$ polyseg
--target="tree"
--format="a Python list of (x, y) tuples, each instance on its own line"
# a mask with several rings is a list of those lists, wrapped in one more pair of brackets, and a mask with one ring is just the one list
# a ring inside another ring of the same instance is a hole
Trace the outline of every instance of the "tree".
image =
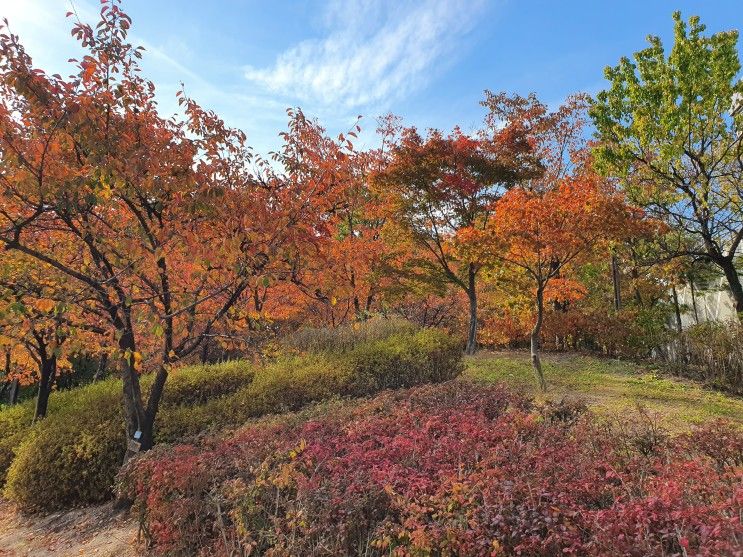
[(650, 46), (634, 54), (634, 62), (623, 57), (617, 66), (607, 68), (605, 74), (611, 86), (598, 94), (591, 112), (601, 144), (595, 150), (597, 165), (604, 173), (622, 177), (630, 199), (673, 228), (677, 234), (668, 236), (667, 251), (676, 256), (687, 256), (706, 259), (719, 267), (727, 279), (738, 311), (743, 311), (743, 287), (734, 261), (743, 239), (743, 111), (740, 103), (743, 93), (737, 47), (738, 33), (731, 31), (704, 36), (705, 26), (694, 16), (686, 24), (677, 11), (674, 15), (676, 41), (667, 57), (659, 37), (649, 37)]
[(471, 230), (466, 242), (480, 252), (479, 258), (492, 264), (503, 263), (519, 269), (528, 277), (533, 288), (534, 321), (530, 336), (531, 360), (541, 388), (544, 392), (547, 387), (540, 361), (540, 337), (545, 311), (545, 300), (570, 300), (582, 296), (584, 287), (566, 272), (588, 254), (602, 248), (601, 243), (627, 234), (627, 224), (640, 218), (638, 211), (625, 204), (623, 197), (593, 175), (583, 174), (577, 177), (565, 179), (555, 187), (542, 191), (519, 187), (509, 191), (491, 207), (494, 214), (483, 231)]
[(469, 301), (469, 322), (466, 353), (473, 354), (477, 346), (477, 276), (483, 265), (476, 258), (462, 258), (454, 248), (453, 240), (460, 230), (486, 226), (491, 212), (491, 204), (517, 182), (542, 174), (542, 167), (533, 155), (523, 109), (503, 108), (503, 120), (496, 126), (473, 137), (456, 128), (449, 136), (433, 129), (425, 138), (414, 128), (404, 129), (390, 151), (389, 161), (383, 170), (375, 175), (375, 188), (389, 204), (390, 222), (408, 234), (413, 244), (423, 249), (428, 255), (419, 259), (427, 272), (464, 291)]
[[(243, 133), (226, 127), (221, 120), (181, 95), (186, 118), (162, 118), (157, 111), (154, 85), (140, 75), (138, 63), (142, 51), (125, 42), (131, 19), (119, 9), (118, 0), (103, 0), (99, 25), (76, 24), (72, 31), (89, 53), (77, 63), (77, 73), (68, 79), (48, 75), (33, 65), (18, 38), (6, 29), (0, 36), (0, 183), (4, 199), (0, 215), (0, 240), (5, 249), (32, 258), (73, 280), (92, 299), (112, 330), (122, 362), (123, 396), (128, 436), (140, 438), (142, 450), (153, 444), (155, 418), (170, 367), (197, 349), (212, 333), (215, 326), (240, 299), (277, 250), (286, 222), (275, 214), (284, 207), (276, 200), (276, 190), (254, 181), (248, 171), (249, 152)], [(139, 381), (144, 355), (157, 357), (159, 363), (149, 396), (143, 398)]]
[(378, 163), (379, 155), (376, 150), (363, 152), (355, 151), (352, 141), (360, 129), (358, 123), (336, 139), (329, 137), (320, 123), (309, 119), (299, 109), (291, 110), (289, 131), (283, 134), (284, 146), (275, 156), (283, 170), (273, 174), (268, 181), (281, 184), (280, 188), (293, 194), (297, 208), (302, 207), (303, 216), (291, 246), (293, 252), (287, 259), (288, 268), (287, 281), (276, 289), (289, 298), (283, 306), (290, 305), (292, 314), (298, 318), (335, 326), (351, 319), (364, 319), (378, 300), (383, 286), (384, 261), (390, 256), (390, 251), (381, 239), (381, 229), (385, 221), (384, 214), (377, 210), (377, 198), (368, 186), (368, 176)]
[(7, 252), (0, 265), (0, 324), (2, 328), (2, 344), (6, 346), (6, 368), (14, 367), (13, 374), (6, 372), (6, 377), (17, 378), (25, 384), (38, 383), (34, 420), (45, 417), (51, 392), (59, 372), (71, 368), (70, 357), (76, 353), (96, 354), (99, 350), (105, 332), (99, 315), (89, 309), (90, 300), (60, 273), (49, 267), (21, 254)]

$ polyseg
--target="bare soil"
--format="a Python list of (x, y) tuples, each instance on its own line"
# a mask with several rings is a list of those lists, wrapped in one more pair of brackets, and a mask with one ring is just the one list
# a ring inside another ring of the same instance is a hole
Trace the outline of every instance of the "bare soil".
[(22, 556), (45, 557), (66, 557), (88, 555), (103, 557), (133, 557), (142, 553), (137, 544), (137, 527), (135, 521), (130, 518), (128, 511), (117, 511), (109, 504), (44, 515), (23, 515), (17, 512), (10, 503), (0, 500), (0, 557)]

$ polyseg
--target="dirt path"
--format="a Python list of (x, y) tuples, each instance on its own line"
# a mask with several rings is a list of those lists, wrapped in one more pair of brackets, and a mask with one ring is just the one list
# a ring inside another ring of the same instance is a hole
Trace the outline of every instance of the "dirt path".
[(104, 557), (133, 557), (139, 554), (136, 548), (136, 525), (128, 516), (128, 512), (114, 511), (111, 504), (57, 513), (46, 516), (23, 516), (18, 514), (9, 503), (0, 500), (0, 557), (22, 556), (45, 557), (97, 556)]

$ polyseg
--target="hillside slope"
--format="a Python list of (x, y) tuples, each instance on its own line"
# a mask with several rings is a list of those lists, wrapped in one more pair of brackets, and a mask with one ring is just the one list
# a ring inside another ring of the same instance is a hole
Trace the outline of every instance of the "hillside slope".
[[(697, 383), (661, 376), (650, 367), (627, 362), (574, 354), (548, 354), (543, 360), (550, 391), (545, 396), (538, 392), (527, 353), (518, 352), (482, 352), (466, 359), (467, 369), (459, 380), (488, 383), (504, 382), (514, 389), (538, 400), (567, 398), (584, 400), (595, 413), (608, 417), (624, 417), (641, 409), (668, 428), (679, 430), (687, 429), (693, 424), (726, 417), (743, 424), (743, 400), (704, 388)], [(20, 516), (7, 502), (0, 502), (0, 556), (31, 555), (55, 556), (90, 555), (136, 555), (136, 521), (127, 515), (112, 511), (110, 504), (41, 516)], [(316, 408), (319, 413), (330, 411), (336, 406), (332, 404)]]

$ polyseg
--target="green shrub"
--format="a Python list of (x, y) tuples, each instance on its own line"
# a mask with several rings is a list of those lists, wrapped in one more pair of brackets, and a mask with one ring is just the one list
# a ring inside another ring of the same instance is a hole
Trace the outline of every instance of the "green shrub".
[(281, 358), (257, 370), (251, 383), (228, 396), (211, 400), (201, 405), (164, 408), (160, 416), (157, 438), (159, 442), (170, 442), (205, 431), (240, 425), (251, 418), (267, 414), (295, 410), (309, 403), (338, 396), (342, 390), (345, 369), (335, 365), (324, 355), (308, 354)]
[[(172, 372), (166, 384), (161, 405), (165, 415), (169, 412), (171, 407), (202, 404), (209, 400), (234, 392), (251, 381), (254, 373), (254, 367), (245, 361), (234, 361), (221, 364), (205, 366), (201, 365), (184, 367)], [(28, 400), (16, 405), (5, 407), (0, 410), (0, 488), (4, 485), (7, 472), (14, 457), (14, 452), (31, 433), (33, 429), (34, 400)], [(78, 397), (85, 396), (85, 389), (92, 389), (97, 392), (93, 384), (80, 388), (56, 392), (50, 396), (49, 417), (51, 418), (62, 409), (78, 407)], [(145, 392), (151, 384), (152, 376), (143, 376), (142, 387)], [(111, 382), (117, 384), (116, 391), (121, 392), (120, 383), (112, 378)]]
[(271, 413), (279, 413), (296, 410), (312, 402), (335, 397), (341, 394), (349, 376), (349, 370), (340, 362), (336, 363), (326, 356), (318, 354), (305, 355), (281, 358), (260, 370), (250, 387), (236, 394), (236, 403), (246, 409), (248, 417), (258, 416)]
[(454, 378), (463, 371), (461, 348), (458, 341), (439, 330), (425, 329), (416, 332), (399, 333), (383, 339), (359, 345), (342, 358), (350, 367), (350, 380), (343, 393), (355, 396), (368, 394), (382, 390), (402, 388), (425, 383), (436, 383)]
[(384, 339), (395, 335), (412, 333), (417, 329), (414, 324), (404, 319), (376, 317), (366, 321), (348, 324), (335, 328), (322, 328), (304, 327), (282, 339), (281, 344), (284, 348), (301, 352), (319, 352), (342, 353), (353, 349), (361, 344)]
[(163, 395), (162, 406), (194, 405), (203, 404), (208, 401), (234, 392), (252, 381), (254, 373), (254, 367), (245, 361), (231, 361), (223, 363), (210, 365), (198, 365), (185, 367), (174, 370), (169, 376)]
[[(112, 480), (121, 463), (126, 439), (121, 401), (121, 381), (110, 379), (80, 388), (51, 394), (49, 416), (33, 425), (33, 400), (0, 411), (0, 477), (4, 481), (7, 472), (5, 496), (15, 501), (24, 509), (33, 510), (39, 509), (50, 510), (72, 505), (102, 501), (110, 496)], [(174, 371), (166, 384), (156, 429), (162, 424), (167, 431), (169, 413), (175, 413), (181, 408), (231, 393), (250, 382), (253, 376), (253, 367), (245, 362), (231, 362), (212, 366), (190, 366)], [(151, 386), (152, 376), (143, 376), (142, 387), (145, 392)]]
[(121, 389), (118, 381), (106, 380), (77, 390), (75, 397), (69, 397), (66, 405), (32, 428), (16, 450), (16, 455), (8, 471), (4, 495), (19, 504), (24, 510), (53, 510), (76, 504), (102, 501), (110, 497), (112, 479), (120, 466), (123, 456), (125, 436), (121, 406)]
[[(4, 485), (8, 469), (14, 457), (14, 452), (39, 424), (34, 424), (33, 420), (35, 405), (35, 399), (29, 399), (14, 405), (0, 409), (0, 488)], [(81, 389), (69, 389), (71, 390), (56, 391), (50, 396), (48, 411), (48, 415), (52, 415), (69, 406), (74, 405)]]
[[(361, 342), (339, 352), (328, 351), (284, 356), (259, 369), (243, 362), (209, 366), (196, 366), (173, 373), (168, 382), (156, 426), (157, 442), (171, 442), (206, 431), (241, 425), (251, 418), (276, 413), (297, 410), (311, 403), (343, 396), (362, 396), (382, 390), (448, 380), (459, 374), (463, 370), (461, 346), (439, 330), (401, 331), (396, 332), (379, 339)], [(114, 478), (123, 456), (125, 437), (121, 404), (121, 382), (109, 380), (69, 392), (65, 405), (32, 428), (16, 451), (17, 455), (9, 470), (5, 495), (27, 510), (50, 510), (103, 500), (110, 496)], [(142, 389), (147, 389), (151, 379), (145, 376)]]
[(159, 418), (158, 441), (170, 442), (204, 431), (240, 425), (251, 418), (269, 414), (296, 410), (308, 404), (341, 396), (358, 397), (385, 390), (444, 381), (454, 378), (463, 371), (462, 352), (459, 342), (440, 331), (431, 329), (417, 331), (411, 330), (379, 340), (357, 344), (355, 348), (339, 353), (327, 351), (282, 357), (256, 371), (252, 383), (230, 395), (191, 407), (164, 408)]
[(14, 449), (20, 444), (31, 428), (34, 411), (32, 401), (26, 401), (26, 402), (5, 408), (0, 411), (0, 486), (4, 485), (7, 471), (14, 457)]

